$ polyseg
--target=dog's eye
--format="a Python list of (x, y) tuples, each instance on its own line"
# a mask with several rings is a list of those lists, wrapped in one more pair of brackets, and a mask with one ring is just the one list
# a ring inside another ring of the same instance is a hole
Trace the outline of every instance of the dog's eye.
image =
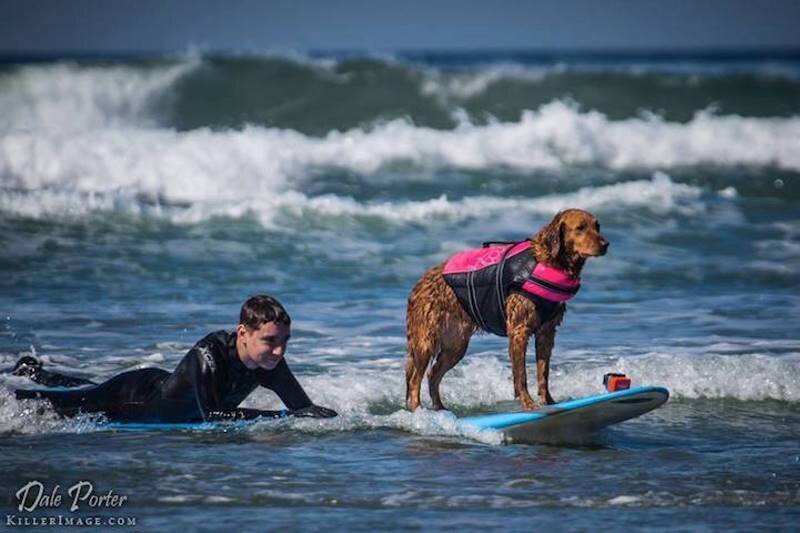
[(579, 231), (585, 231), (587, 226), (585, 224), (581, 224), (576, 228), (578, 232)]

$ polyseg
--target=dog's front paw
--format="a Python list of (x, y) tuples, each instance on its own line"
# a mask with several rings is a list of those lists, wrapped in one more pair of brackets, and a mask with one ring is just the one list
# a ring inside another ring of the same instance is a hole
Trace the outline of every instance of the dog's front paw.
[(533, 400), (530, 396), (524, 396), (520, 398), (520, 403), (523, 410), (528, 410), (528, 411), (537, 409), (541, 407), (538, 403)]

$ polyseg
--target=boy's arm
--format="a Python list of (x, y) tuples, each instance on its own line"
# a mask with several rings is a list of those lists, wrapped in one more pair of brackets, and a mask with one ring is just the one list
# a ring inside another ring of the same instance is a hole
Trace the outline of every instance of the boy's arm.
[(257, 369), (257, 373), (259, 384), (275, 392), (286, 406), (288, 408), (292, 410), (301, 409), (312, 406), (312, 402), (289, 368), (285, 360), (283, 358), (273, 370)]
[(266, 418), (300, 417), (321, 418), (328, 418), (337, 416), (336, 411), (313, 404), (283, 359), (273, 370), (256, 369), (259, 384), (276, 392), (288, 409), (278, 411), (274, 411), (246, 408), (238, 408), (221, 411), (208, 412), (208, 420), (243, 420), (261, 417)]

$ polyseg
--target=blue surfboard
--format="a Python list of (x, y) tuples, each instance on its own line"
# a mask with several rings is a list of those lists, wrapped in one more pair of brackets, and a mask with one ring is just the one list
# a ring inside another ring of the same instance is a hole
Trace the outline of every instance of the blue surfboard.
[[(570, 400), (532, 411), (521, 411), (490, 414), (460, 418), (459, 422), (471, 429), (500, 431), (506, 443), (580, 443), (593, 436), (602, 428), (642, 415), (662, 405), (669, 397), (668, 389), (662, 387), (646, 386), (610, 393)], [(252, 425), (255, 420), (186, 423), (107, 423), (102, 426), (113, 431), (136, 432), (167, 431), (237, 431)]]
[(259, 419), (252, 420), (225, 421), (205, 422), (167, 423), (114, 422), (102, 423), (101, 428), (117, 431), (130, 432), (169, 431), (234, 431), (243, 429), (251, 425)]
[(670, 397), (667, 388), (652, 386), (645, 386), (557, 403), (537, 410), (490, 414), (461, 418), (459, 422), (471, 428), (500, 431), (506, 443), (548, 443), (581, 442), (605, 427), (637, 417), (661, 406)]

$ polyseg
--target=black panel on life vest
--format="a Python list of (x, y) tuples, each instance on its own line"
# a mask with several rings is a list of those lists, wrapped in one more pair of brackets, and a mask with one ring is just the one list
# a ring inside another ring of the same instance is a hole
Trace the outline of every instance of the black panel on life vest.
[(560, 304), (559, 302), (552, 302), (523, 290), (522, 285), (528, 279), (536, 264), (535, 258), (526, 250), (492, 265), (474, 271), (444, 274), (445, 281), (454, 291), (460, 304), (469, 315), (482, 330), (501, 336), (507, 337), (505, 309), (505, 300), (510, 293), (515, 292), (521, 294), (535, 303), (542, 323), (549, 321), (555, 314)]

